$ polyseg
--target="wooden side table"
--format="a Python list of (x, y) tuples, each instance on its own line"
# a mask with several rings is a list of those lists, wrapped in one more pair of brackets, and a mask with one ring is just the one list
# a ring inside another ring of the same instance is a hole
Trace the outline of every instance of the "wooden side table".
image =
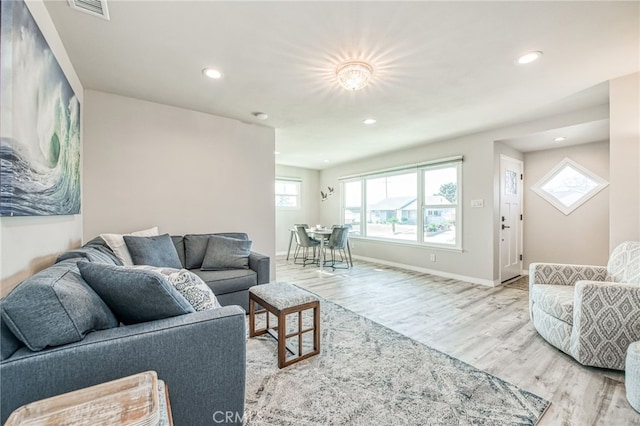
[[(320, 353), (320, 312), (319, 299), (313, 294), (286, 283), (276, 283), (253, 286), (249, 290), (249, 336), (253, 337), (268, 333), (278, 340), (278, 367), (282, 368)], [(287, 314), (298, 313), (298, 331), (287, 335)], [(303, 354), (303, 334), (313, 332), (313, 350)], [(309, 309), (313, 309), (313, 325), (309, 328), (303, 329), (302, 313)], [(266, 313), (266, 326), (256, 331), (256, 314)], [(278, 318), (278, 323), (276, 327), (271, 328), (269, 322), (269, 312)], [(287, 339), (298, 337), (298, 347), (294, 348), (287, 344)], [(256, 310), (255, 304), (261, 305), (264, 309)], [(291, 353), (294, 357), (287, 357), (287, 352)]]
[(167, 385), (158, 379), (155, 370), (141, 373), (23, 405), (14, 411), (4, 426), (16, 426), (26, 424), (30, 426), (47, 425), (66, 426), (111, 426), (116, 425), (125, 426), (173, 426)]

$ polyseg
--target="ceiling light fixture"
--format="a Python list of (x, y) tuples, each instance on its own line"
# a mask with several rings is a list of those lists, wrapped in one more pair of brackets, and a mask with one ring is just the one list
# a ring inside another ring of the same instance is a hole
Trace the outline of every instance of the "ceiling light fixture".
[(253, 112), (252, 115), (253, 115), (257, 118), (261, 120), (265, 120), (268, 119), (268, 114), (263, 112)]
[(540, 58), (543, 54), (543, 52), (541, 51), (533, 51), (524, 54), (518, 57), (515, 62), (520, 65), (522, 65), (530, 63), (535, 61)]
[(369, 82), (373, 74), (373, 68), (368, 63), (357, 61), (345, 62), (336, 68), (336, 77), (339, 84), (344, 88), (350, 91), (355, 91), (364, 88)]
[(376, 119), (370, 118), (368, 118), (362, 121), (366, 125), (371, 125), (376, 123), (377, 122)]
[(214, 79), (221, 79), (223, 76), (222, 72), (216, 69), (212, 68), (204, 68), (202, 71), (203, 74), (208, 77)]
[(556, 137), (554, 140), (554, 142), (561, 142), (566, 140), (566, 137)]

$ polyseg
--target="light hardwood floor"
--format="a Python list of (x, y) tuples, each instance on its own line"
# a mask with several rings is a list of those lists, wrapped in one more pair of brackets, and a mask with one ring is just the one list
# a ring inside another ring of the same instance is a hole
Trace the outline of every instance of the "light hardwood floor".
[(585, 367), (550, 345), (539, 336), (530, 321), (528, 311), (528, 282), (526, 277), (506, 285), (493, 288), (357, 260), (352, 269), (331, 271), (330, 267), (322, 271), (310, 264), (303, 268), (280, 255), (276, 259), (277, 280), (293, 283), (394, 330), (534, 393), (552, 402), (539, 425), (640, 425), (640, 414), (633, 410), (626, 399), (623, 372)]

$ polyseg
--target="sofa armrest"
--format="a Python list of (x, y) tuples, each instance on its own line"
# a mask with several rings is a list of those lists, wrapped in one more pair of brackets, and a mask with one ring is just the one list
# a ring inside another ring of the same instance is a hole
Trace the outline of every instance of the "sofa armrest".
[(268, 256), (255, 252), (251, 251), (249, 258), (249, 268), (253, 270), (257, 273), (257, 284), (264, 284), (270, 282), (270, 259)]
[(1, 415), (3, 424), (12, 411), (26, 403), (149, 370), (153, 370), (167, 383), (175, 425), (209, 425), (216, 412), (231, 413), (234, 420), (241, 424), (244, 405), (246, 362), (246, 345), (245, 312), (238, 306), (229, 306), (160, 320), (89, 333), (82, 341), (36, 352), (23, 348), (0, 364)]
[(566, 264), (544, 263), (531, 263), (529, 269), (529, 279), (530, 287), (534, 284), (569, 285), (575, 285), (577, 281), (583, 280), (598, 281), (606, 281), (608, 276), (607, 268), (604, 266), (580, 265)]
[(640, 286), (635, 284), (592, 281), (584, 281), (577, 282), (575, 288), (573, 322), (573, 330), (571, 340), (571, 350), (574, 357), (583, 364), (606, 368), (624, 370), (626, 353), (629, 344), (640, 339)]

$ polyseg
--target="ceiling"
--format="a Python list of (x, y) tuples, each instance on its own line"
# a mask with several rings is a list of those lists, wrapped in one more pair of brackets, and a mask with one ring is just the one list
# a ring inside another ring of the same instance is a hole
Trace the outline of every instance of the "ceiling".
[[(533, 120), (609, 103), (606, 81), (640, 70), (640, 2), (503, 2), (349, 2), (137, 1), (109, 0), (110, 22), (71, 9), (66, 1), (45, 1), (47, 8), (85, 89), (93, 89), (218, 115), (276, 129), (276, 163), (318, 169), (398, 149)], [(339, 87), (334, 78), (336, 65), (348, 60), (365, 60), (375, 68), (371, 84), (361, 91), (349, 92)], [(526, 66), (514, 64), (516, 56), (534, 49), (544, 51), (542, 59)], [(506, 140), (524, 150), (540, 149), (528, 135), (514, 135), (514, 140)], [(205, 79), (201, 70), (209, 65), (224, 71), (223, 80)], [(584, 141), (602, 140), (588, 136), (598, 125), (586, 123), (587, 129), (572, 136)], [(361, 121), (372, 116), (378, 123), (366, 127)], [(262, 121), (251, 115), (263, 111), (270, 117)]]

